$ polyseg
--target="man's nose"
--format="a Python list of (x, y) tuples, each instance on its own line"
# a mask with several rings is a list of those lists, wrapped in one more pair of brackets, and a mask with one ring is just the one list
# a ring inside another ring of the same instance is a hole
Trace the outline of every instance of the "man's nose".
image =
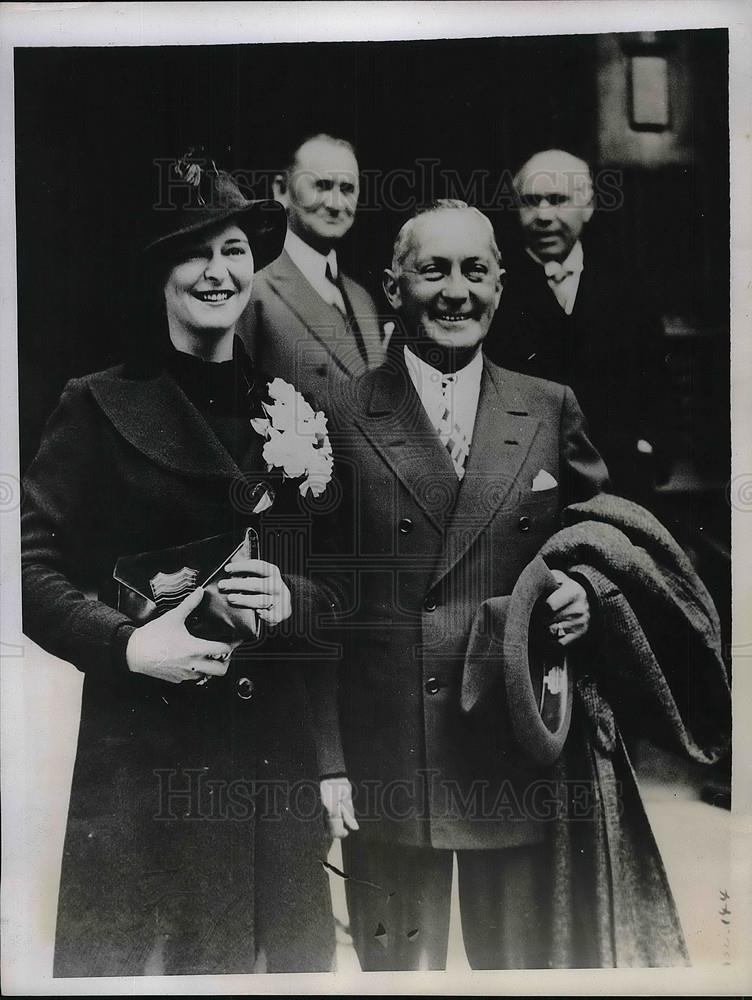
[(552, 222), (555, 216), (555, 206), (545, 197), (540, 199), (536, 207), (536, 221), (546, 224)]
[(341, 210), (343, 198), (336, 186), (325, 192), (323, 200), (325, 206), (329, 212), (336, 214)]
[(469, 292), (467, 279), (459, 268), (454, 268), (445, 276), (442, 286), (441, 293), (444, 298), (448, 300), (460, 302), (467, 299)]

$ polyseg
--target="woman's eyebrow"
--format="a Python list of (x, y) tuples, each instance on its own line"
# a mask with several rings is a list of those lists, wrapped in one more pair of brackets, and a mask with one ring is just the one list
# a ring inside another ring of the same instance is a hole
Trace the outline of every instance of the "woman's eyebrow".
[(225, 245), (229, 244), (238, 243), (242, 243), (250, 245), (248, 239), (244, 238), (230, 238), (224, 241)]

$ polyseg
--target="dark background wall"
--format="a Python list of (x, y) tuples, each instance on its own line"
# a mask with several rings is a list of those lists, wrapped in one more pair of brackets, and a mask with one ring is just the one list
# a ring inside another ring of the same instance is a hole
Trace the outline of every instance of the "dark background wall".
[(220, 165), (255, 180), (254, 195), (270, 194), (270, 179), (299, 137), (321, 130), (347, 137), (356, 144), (363, 175), (362, 207), (343, 253), (345, 267), (378, 295), (379, 276), (398, 226), (416, 205), (437, 197), (464, 196), (490, 214), (503, 246), (517, 233), (510, 197), (511, 173), (534, 150), (560, 145), (587, 158), (619, 197), (596, 212), (588, 235), (606, 240), (624, 260), (641, 262), (667, 326), (666, 349), (674, 376), (675, 474), (663, 499), (667, 520), (728, 547), (728, 517), (724, 488), (729, 475), (728, 376), (729, 285), (727, 39), (725, 29), (664, 33), (657, 40), (670, 66), (672, 115), (666, 155), (650, 155), (650, 139), (631, 132), (624, 92), (630, 37), (603, 35), (411, 42), (120, 48), (22, 49), (15, 53), (20, 390), (22, 466), (33, 456), (43, 425), (67, 378), (115, 363), (140, 333), (134, 318), (143, 291), (137, 267), (143, 219), (157, 195), (154, 158), (178, 156), (193, 144), (203, 144)]

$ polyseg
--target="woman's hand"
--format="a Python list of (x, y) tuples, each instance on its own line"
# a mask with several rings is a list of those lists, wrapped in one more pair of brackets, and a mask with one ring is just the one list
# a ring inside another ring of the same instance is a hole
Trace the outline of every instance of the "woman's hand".
[(198, 588), (184, 599), (180, 605), (154, 620), (138, 628), (132, 633), (126, 648), (126, 660), (130, 672), (140, 673), (176, 684), (186, 681), (202, 682), (208, 676), (223, 676), (227, 671), (231, 652), (241, 643), (227, 643), (210, 641), (195, 637), (188, 632), (185, 625), (186, 619), (199, 605), (203, 597), (203, 588)]
[(331, 837), (340, 839), (348, 836), (348, 830), (358, 830), (359, 826), (355, 817), (352, 799), (352, 789), (349, 780), (345, 777), (323, 779), (320, 783), (320, 792), (322, 801), (326, 811), (328, 828)]
[(549, 627), (551, 634), (562, 648), (581, 638), (587, 633), (590, 622), (590, 610), (587, 592), (578, 582), (559, 570), (551, 570), (560, 586), (545, 601), (552, 612), (552, 623)]
[(259, 617), (270, 625), (278, 625), (292, 615), (292, 607), (290, 591), (282, 578), (279, 568), (275, 565), (261, 560), (249, 559), (237, 559), (224, 567), (228, 577), (220, 579), (217, 585), (231, 607), (241, 609), (246, 608), (255, 609)]

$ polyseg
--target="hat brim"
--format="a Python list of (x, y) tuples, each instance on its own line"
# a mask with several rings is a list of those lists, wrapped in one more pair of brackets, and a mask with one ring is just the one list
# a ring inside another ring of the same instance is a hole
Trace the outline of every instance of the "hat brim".
[(170, 245), (191, 234), (195, 234), (233, 220), (247, 235), (254, 260), (254, 268), (257, 272), (277, 258), (282, 253), (287, 225), (286, 211), (281, 204), (271, 199), (249, 200), (245, 206), (236, 206), (217, 211), (196, 212), (196, 221), (149, 242), (144, 249), (145, 254), (168, 250)]
[(552, 764), (562, 753), (570, 726), (573, 689), (567, 661), (562, 650), (541, 634), (538, 620), (542, 601), (559, 586), (542, 558), (536, 557), (522, 572), (510, 596), (491, 598), (483, 602), (475, 616), (465, 658), (461, 694), (461, 710), (467, 715), (504, 715), (511, 729), (514, 742), (527, 758), (545, 766)]

